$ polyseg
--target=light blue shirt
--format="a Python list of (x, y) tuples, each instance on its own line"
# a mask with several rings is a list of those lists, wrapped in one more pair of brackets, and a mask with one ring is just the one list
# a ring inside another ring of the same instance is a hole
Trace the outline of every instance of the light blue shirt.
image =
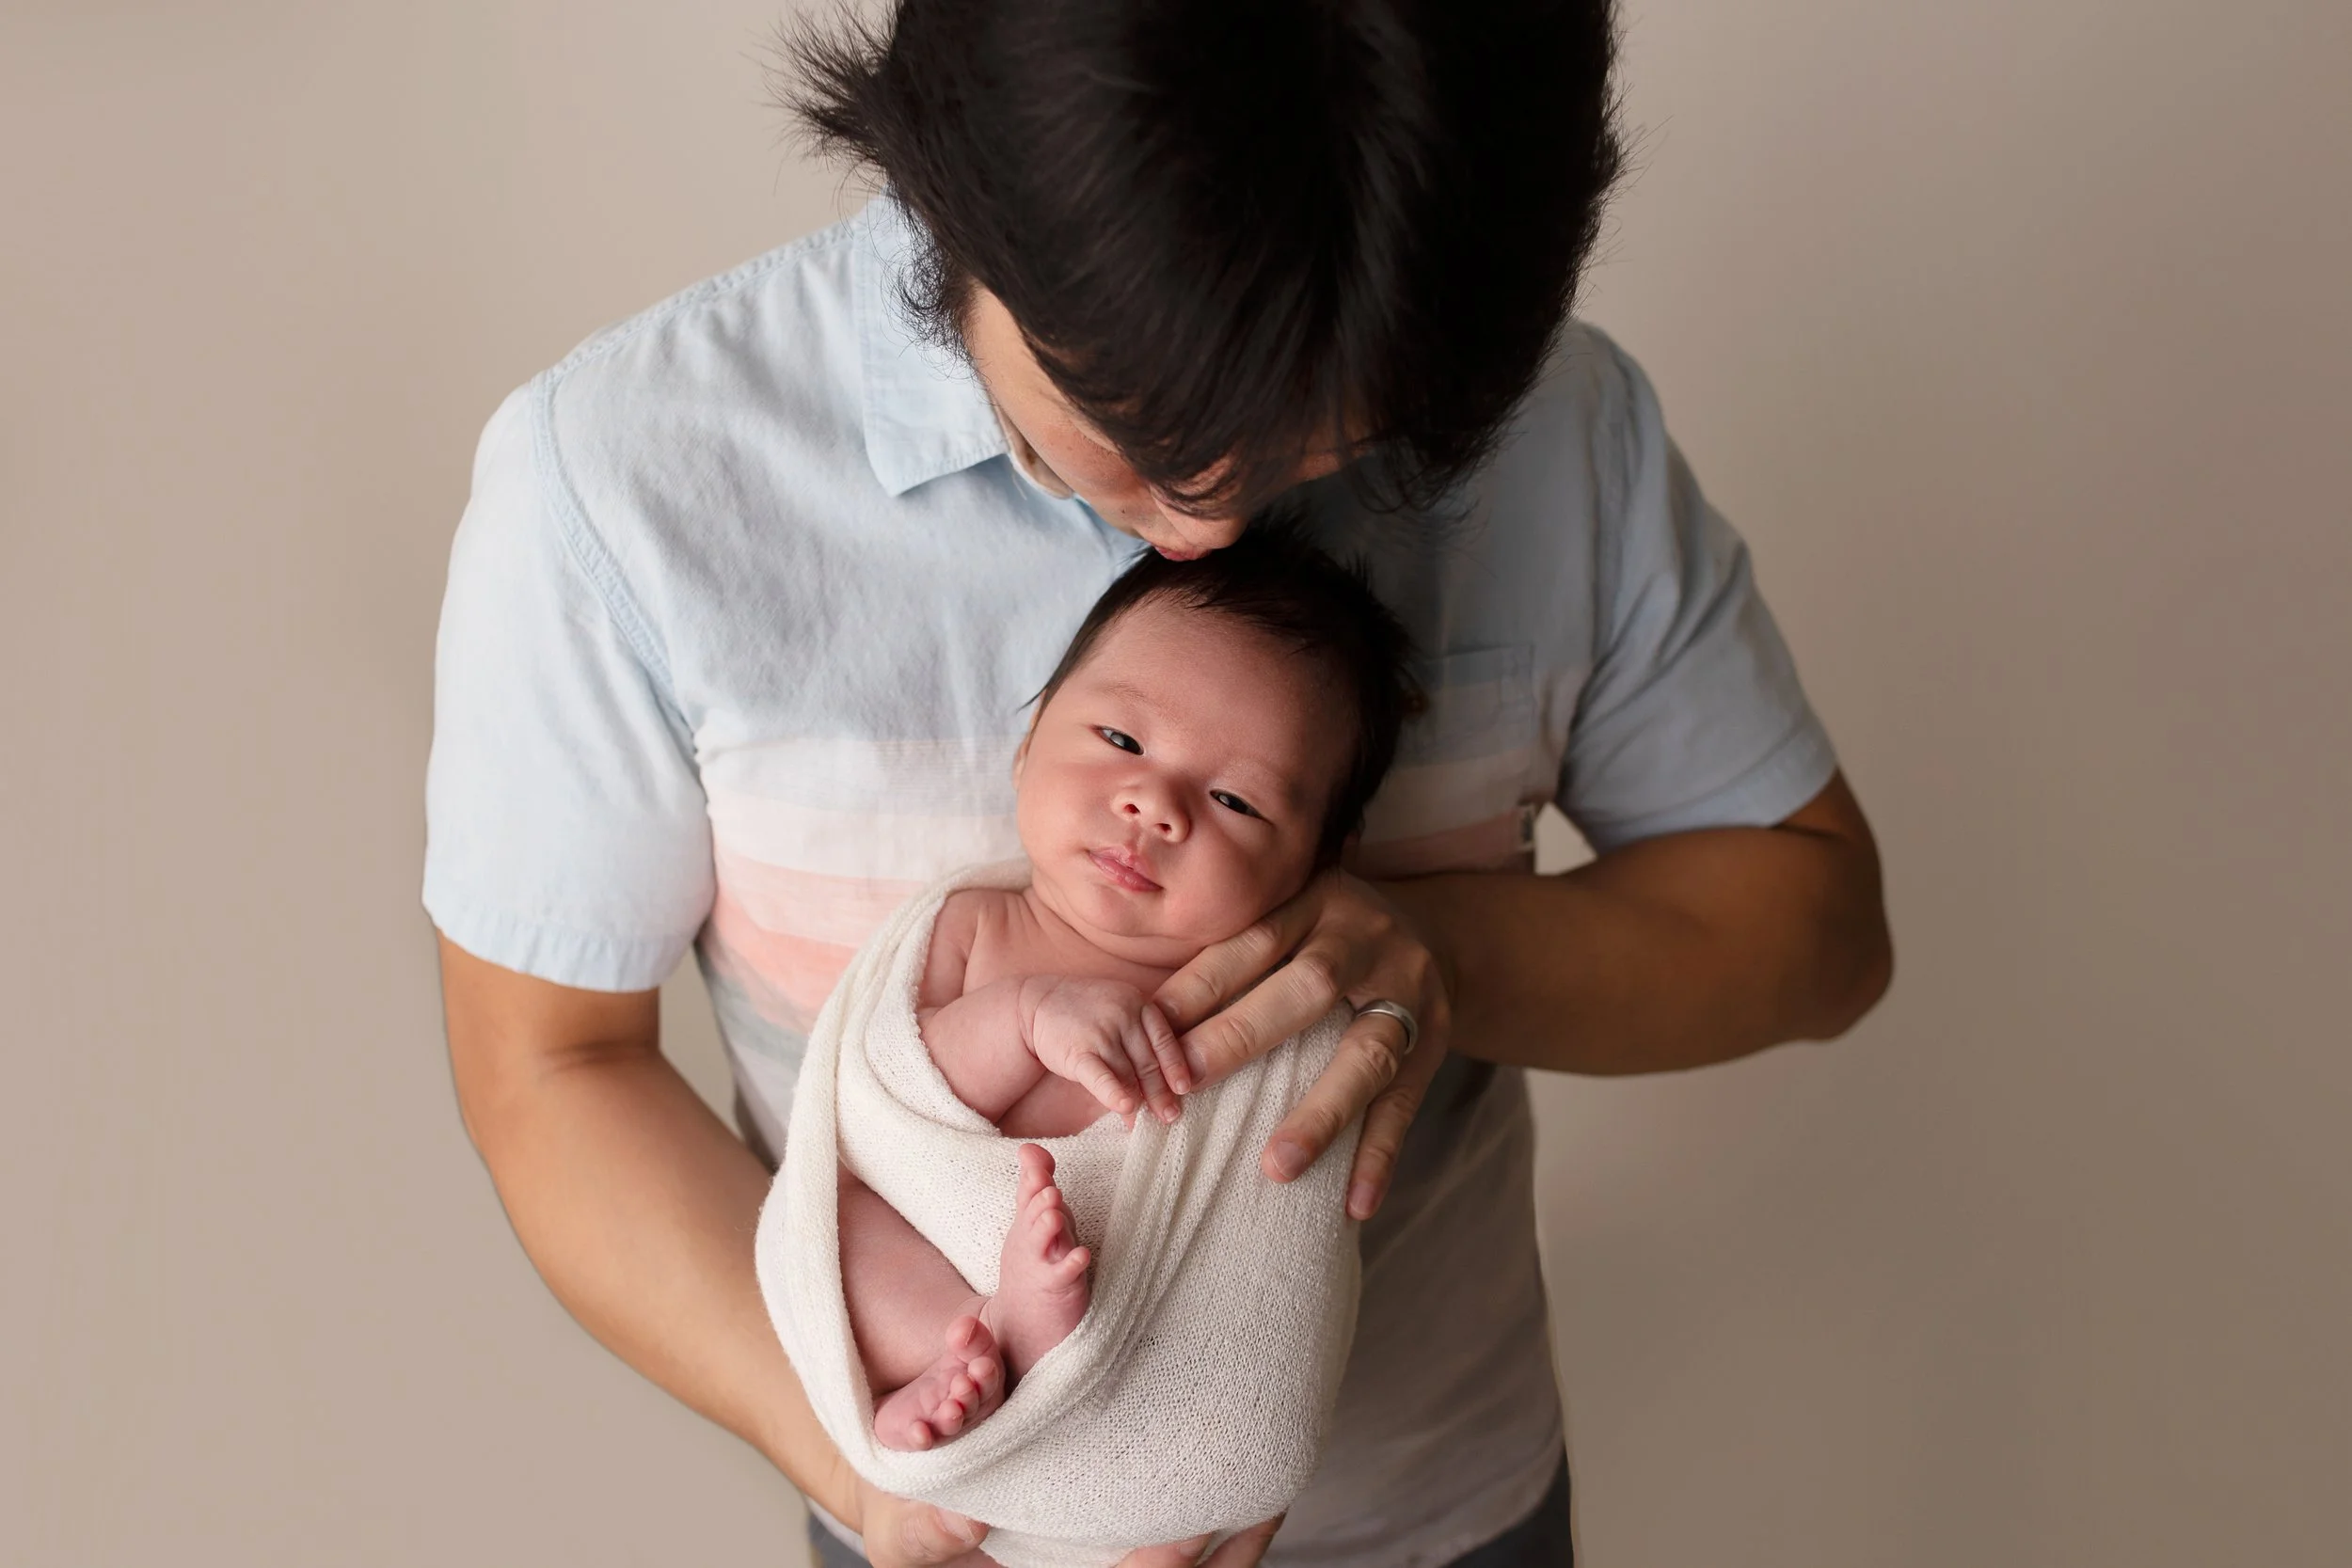
[[(424, 901), (452, 941), (492, 962), (571, 986), (618, 990), (654, 987), (695, 945), (754, 1128), (780, 1138), (806, 1025), (849, 955), (901, 896), (955, 865), (1013, 853), (1009, 766), (1029, 703), (1086, 610), (1137, 546), (1017, 467), (989, 399), (961, 358), (921, 340), (898, 304), (911, 234), (888, 200), (608, 330), (506, 400), (483, 436), (440, 628)], [(1642, 372), (1597, 330), (1572, 325), (1506, 443), (1440, 528), (1366, 515), (1339, 477), (1305, 492), (1318, 535), (1355, 556), (1416, 638), (1432, 700), (1368, 819), (1360, 863), (1367, 874), (1525, 866), (1533, 810), (1554, 800), (1598, 850), (1680, 829), (1778, 822), (1821, 789), (1836, 766), (1732, 531), (1709, 507), (1670, 440)], [(1454, 1059), (1415, 1129), (1391, 1205), (1363, 1233), (1366, 1290), (1358, 1344), (1326, 1468), (1278, 1538), (1279, 1560), (1395, 1568), (1446, 1560), (1531, 1510), (1556, 1465), (1561, 1436), (1534, 1243), (1531, 1137), (1521, 1076)]]

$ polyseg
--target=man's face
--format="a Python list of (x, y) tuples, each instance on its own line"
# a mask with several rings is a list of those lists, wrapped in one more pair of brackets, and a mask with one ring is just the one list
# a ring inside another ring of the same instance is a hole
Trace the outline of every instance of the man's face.
[[(976, 286), (962, 326), (966, 349), (987, 390), (1000, 411), (1055, 472), (1105, 521), (1176, 559), (1192, 559), (1234, 542), (1246, 525), (1246, 517), (1197, 515), (1184, 511), (1141, 479), (1113, 446), (1067, 402), (1033, 356), (1011, 317), (993, 293)], [(1291, 478), (1295, 484), (1334, 473), (1347, 458), (1337, 445), (1303, 460)]]
[(1019, 765), (1017, 823), (1039, 898), (1099, 947), (1134, 961), (1172, 968), (1239, 931), (1299, 891), (1310, 874), (1327, 805), (1347, 759), (1348, 736), (1334, 732), (1331, 714), (1348, 711), (1322, 660), (1302, 657), (1226, 615), (1187, 609), (1154, 597), (1119, 616), (1038, 715)]

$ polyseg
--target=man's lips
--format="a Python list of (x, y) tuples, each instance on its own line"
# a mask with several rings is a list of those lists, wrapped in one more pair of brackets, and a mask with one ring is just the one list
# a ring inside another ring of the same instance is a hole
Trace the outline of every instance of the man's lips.
[(1129, 851), (1116, 848), (1099, 848), (1089, 851), (1089, 858), (1113, 883), (1129, 891), (1140, 893), (1161, 891), (1161, 886), (1145, 872), (1142, 862)]

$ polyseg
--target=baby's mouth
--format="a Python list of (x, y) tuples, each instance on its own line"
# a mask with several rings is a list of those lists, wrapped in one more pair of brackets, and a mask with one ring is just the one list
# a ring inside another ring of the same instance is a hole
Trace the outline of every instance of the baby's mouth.
[(1131, 851), (1120, 848), (1106, 847), (1089, 850), (1089, 858), (1113, 883), (1129, 891), (1142, 893), (1161, 891), (1161, 886), (1145, 872), (1143, 862)]

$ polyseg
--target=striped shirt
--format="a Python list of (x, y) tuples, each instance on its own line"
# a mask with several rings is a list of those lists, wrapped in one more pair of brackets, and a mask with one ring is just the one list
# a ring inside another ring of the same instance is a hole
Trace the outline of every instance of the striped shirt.
[[(619, 991), (654, 987), (695, 949), (750, 1117), (772, 1146), (781, 1139), (806, 1028), (852, 951), (900, 899), (954, 866), (1016, 854), (1010, 764), (1032, 699), (1085, 610), (1137, 547), (1009, 445), (970, 368), (917, 333), (899, 304), (911, 231), (887, 201), (691, 291), (595, 339), (507, 399), (485, 432), (453, 557), (439, 640), (424, 902), (450, 940), (491, 962), (571, 986)], [(1731, 531), (1699, 495), (1639, 370), (1597, 330), (1572, 325), (1503, 449), (1439, 524), (1367, 515), (1340, 477), (1307, 487), (1311, 526), (1340, 553), (1357, 556), (1417, 640), (1430, 699), (1368, 817), (1359, 868), (1373, 876), (1529, 865), (1532, 814), (1555, 801), (1597, 850), (1683, 828), (1777, 822), (1820, 789), (1836, 766)], [(1442, 1561), (1515, 1524), (1550, 1482), (1562, 1443), (1532, 1212), (1532, 1134), (1521, 1074), (1454, 1057), (1414, 1128), (1387, 1210), (1364, 1229), (1365, 1303), (1328, 1456), (1268, 1560), (1398, 1568)]]

